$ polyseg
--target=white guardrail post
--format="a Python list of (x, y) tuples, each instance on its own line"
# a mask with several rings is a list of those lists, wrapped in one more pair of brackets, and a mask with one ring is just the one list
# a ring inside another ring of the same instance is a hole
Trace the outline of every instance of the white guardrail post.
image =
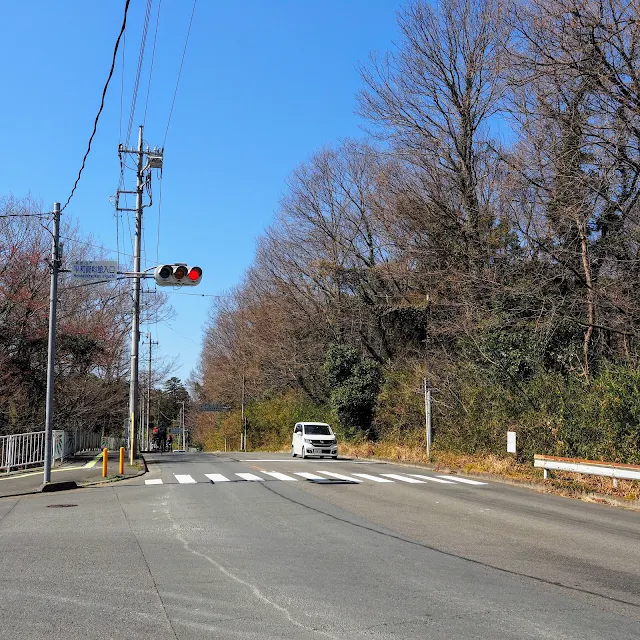
[(640, 466), (589, 460), (549, 456), (536, 454), (534, 457), (534, 467), (544, 469), (544, 478), (547, 479), (549, 470), (558, 470), (613, 478), (613, 486), (617, 488), (617, 483), (618, 479), (640, 480)]

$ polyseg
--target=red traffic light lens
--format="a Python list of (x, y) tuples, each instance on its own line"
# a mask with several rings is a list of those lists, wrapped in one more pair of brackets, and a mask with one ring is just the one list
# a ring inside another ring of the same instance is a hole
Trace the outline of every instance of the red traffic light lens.
[(190, 280), (195, 281), (199, 279), (202, 275), (202, 271), (203, 270), (198, 267), (192, 267), (188, 273), (188, 276)]

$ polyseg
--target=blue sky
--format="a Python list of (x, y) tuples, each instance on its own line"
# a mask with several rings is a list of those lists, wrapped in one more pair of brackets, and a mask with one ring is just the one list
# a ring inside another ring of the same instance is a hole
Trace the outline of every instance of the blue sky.
[[(257, 238), (272, 221), (289, 172), (323, 146), (336, 144), (341, 138), (362, 136), (362, 122), (355, 114), (357, 91), (363, 86), (357, 68), (372, 51), (387, 52), (398, 37), (395, 14), (404, 3), (391, 0), (252, 0), (239, 2), (198, 0), (177, 96), (165, 145), (160, 231), (158, 237), (158, 206), (145, 210), (143, 268), (168, 261), (201, 265), (204, 273), (200, 287), (167, 291), (174, 313), (171, 322), (141, 327), (152, 332), (160, 353), (179, 362), (175, 374), (185, 380), (198, 361), (204, 327), (214, 295), (221, 295), (237, 284), (252, 261)], [(0, 176), (0, 196), (33, 197), (45, 207), (68, 198), (90, 135), (122, 19), (124, 0), (25, 0), (18, 2), (3, 1), (0, 22), (1, 142), (4, 150)], [(116, 250), (116, 220), (110, 199), (119, 184), (118, 144), (125, 141), (147, 0), (131, 0), (123, 61), (121, 49), (90, 156), (76, 192), (62, 219), (76, 221), (84, 234), (91, 234), (96, 245)], [(138, 124), (145, 123), (144, 141), (151, 147), (163, 144), (193, 0), (162, 0), (148, 101), (147, 97), (158, 1), (154, 0), (131, 137), (132, 146), (136, 145)], [(120, 250), (131, 254), (131, 241), (126, 217), (120, 231)], [(133, 172), (126, 172), (129, 190), (136, 184)], [(154, 198), (158, 201), (159, 183), (154, 174)]]

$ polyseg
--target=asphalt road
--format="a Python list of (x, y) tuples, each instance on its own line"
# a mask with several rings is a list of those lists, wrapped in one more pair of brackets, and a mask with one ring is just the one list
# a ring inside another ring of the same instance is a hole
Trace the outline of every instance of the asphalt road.
[(496, 483), (471, 484), (458, 478), (406, 466), (339, 460), (299, 460), (283, 455), (174, 453), (148, 457), (149, 474), (113, 485), (0, 500), (0, 638), (85, 640), (89, 638), (164, 639), (235, 638), (252, 639), (361, 638), (498, 639), (631, 639), (640, 637), (640, 513), (567, 499)]

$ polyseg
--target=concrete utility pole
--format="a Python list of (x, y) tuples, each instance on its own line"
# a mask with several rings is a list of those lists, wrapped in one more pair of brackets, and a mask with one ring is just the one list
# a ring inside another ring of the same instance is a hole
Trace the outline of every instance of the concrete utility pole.
[(186, 442), (185, 421), (185, 414), (184, 416), (185, 408), (185, 403), (184, 401), (180, 404), (182, 404), (181, 413), (182, 431), (183, 445), (183, 449), (186, 453), (187, 449)]
[[(140, 279), (144, 276), (140, 272), (142, 227), (143, 211), (144, 174), (147, 169), (162, 168), (163, 150), (143, 151), (143, 126), (139, 126), (138, 149), (127, 149), (120, 145), (119, 150), (119, 155), (129, 153), (137, 156), (136, 185), (135, 192), (119, 190), (116, 199), (116, 208), (121, 211), (135, 211), (136, 215), (132, 295), (133, 301), (131, 348), (131, 366), (129, 400), (129, 462), (133, 465), (136, 445), (136, 415), (138, 404), (139, 349), (140, 335), (139, 329), (140, 315)], [(136, 193), (136, 209), (119, 208), (119, 195), (123, 193)], [(145, 155), (148, 159), (148, 165), (144, 165)]]
[(425, 416), (426, 438), (426, 449), (427, 457), (429, 457), (432, 437), (431, 428), (431, 389), (427, 385), (427, 380), (425, 377), (423, 380), (425, 403)]
[(244, 411), (245, 407), (245, 375), (243, 370), (242, 379), (241, 409), (241, 429), (240, 438), (241, 442), (240, 451), (246, 451), (246, 427)]
[(133, 296), (132, 332), (131, 353), (131, 369), (129, 402), (130, 432), (129, 463), (133, 465), (135, 452), (135, 419), (138, 396), (138, 385), (139, 363), (138, 359), (139, 341), (140, 295), (140, 280), (141, 244), (143, 208), (143, 191), (144, 187), (143, 172), (143, 127), (139, 126), (139, 131), (137, 155), (136, 212), (136, 217), (134, 251), (134, 259)]
[(147, 451), (149, 448), (149, 428), (150, 406), (151, 377), (152, 373), (152, 345), (156, 344), (157, 346), (158, 342), (151, 339), (151, 333), (148, 331), (147, 336), (149, 342), (148, 374), (147, 387), (146, 420), (146, 445)]
[(51, 482), (52, 451), (53, 396), (54, 394), (53, 385), (54, 380), (55, 346), (58, 274), (60, 269), (59, 233), (60, 219), (60, 203), (55, 202), (53, 213), (53, 232), (51, 262), (50, 301), (47, 364), (46, 395), (45, 438), (44, 472), (43, 485)]

